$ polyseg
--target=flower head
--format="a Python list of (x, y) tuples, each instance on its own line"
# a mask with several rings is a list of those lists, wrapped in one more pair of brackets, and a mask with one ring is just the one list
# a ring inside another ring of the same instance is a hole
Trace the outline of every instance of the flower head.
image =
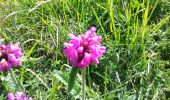
[(97, 36), (95, 32), (96, 32), (96, 28), (95, 27), (91, 27), (90, 29), (83, 34), (81, 34), (77, 36), (76, 36), (72, 34), (68, 34), (68, 36), (71, 40), (70, 39), (69, 43), (64, 43), (64, 46), (67, 48), (64, 50), (64, 54), (68, 57), (67, 58), (73, 65), (74, 66), (80, 68), (85, 68), (90, 64), (92, 63), (97, 64), (99, 63), (99, 57), (100, 59), (105, 52), (106, 48), (107, 47), (102, 46), (100, 42), (101, 42), (102, 37), (101, 36)]
[(25, 93), (21, 92), (17, 92), (15, 97), (13, 93), (8, 93), (7, 98), (7, 100), (33, 100), (32, 97), (27, 97)]
[(22, 54), (20, 46), (19, 48), (19, 43), (13, 44), (14, 43), (10, 43), (6, 45), (0, 45), (0, 70), (2, 71), (6, 71), (10, 70), (11, 66), (12, 67), (20, 66), (21, 64), (21, 60)]

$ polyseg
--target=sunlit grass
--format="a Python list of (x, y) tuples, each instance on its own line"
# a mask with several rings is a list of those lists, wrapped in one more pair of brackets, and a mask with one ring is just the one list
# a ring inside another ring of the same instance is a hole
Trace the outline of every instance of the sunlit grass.
[[(91, 26), (97, 26), (97, 33), (103, 37), (102, 43), (107, 47), (107, 52), (101, 60), (99, 65), (91, 65), (87, 72), (87, 98), (97, 100), (102, 99), (107, 100), (118, 99), (125, 100), (160, 99), (168, 99), (170, 91), (170, 77), (169, 79), (170, 72), (169, 67), (170, 69), (170, 41), (169, 43), (170, 35), (169, 23), (170, 13), (169, 9), (170, 7), (170, 2), (167, 0), (129, 0), (131, 1), (123, 0), (71, 0), (50, 0), (44, 1), (16, 0), (12, 1), (8, 0), (0, 0), (0, 37), (5, 37), (13, 41), (19, 41), (23, 49), (24, 55), (23, 63), (22, 67), (14, 70), (17, 74), (17, 76), (28, 94), (37, 100), (41, 99), (43, 100), (47, 99), (52, 100), (81, 98), (81, 79), (80, 75), (70, 96), (67, 92), (67, 85), (70, 68), (69, 64), (66, 60), (66, 58), (63, 54), (63, 43), (68, 41), (67, 34), (70, 33), (79, 34), (84, 32)], [(7, 75), (4, 79), (1, 73), (0, 80), (0, 99), (3, 98), (2, 100), (6, 98), (6, 93), (11, 90), (15, 91), (19, 90), (14, 87), (13, 88)]]

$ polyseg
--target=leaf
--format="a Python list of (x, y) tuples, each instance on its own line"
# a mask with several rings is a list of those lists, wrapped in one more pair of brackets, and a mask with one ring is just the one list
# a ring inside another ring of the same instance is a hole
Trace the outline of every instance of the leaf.
[(4, 94), (1, 94), (0, 96), (0, 100), (3, 100), (4, 96), (5, 98)]
[[(10, 76), (10, 74), (8, 74), (5, 78), (4, 76), (4, 81), (3, 85), (4, 83), (7, 87), (8, 88), (12, 91), (19, 91), (19, 90), (16, 86), (14, 82)], [(16, 77), (17, 77), (17, 76), (16, 75)]]
[[(81, 77), (78, 77), (76, 82), (75, 80), (74, 81), (74, 85), (73, 83), (74, 87), (72, 85), (72, 90), (71, 88), (70, 93), (74, 98), (75, 99), (80, 98), (81, 94), (81, 87), (80, 83), (81, 81)], [(66, 86), (66, 87), (68, 91), (68, 84), (70, 80), (69, 77), (71, 75), (69, 75), (65, 73), (62, 72), (64, 71), (61, 71), (55, 70), (55, 74), (54, 74), (57, 79)], [(74, 77), (74, 80), (75, 78), (77, 73), (78, 73), (78, 68), (76, 72), (76, 73), (73, 74), (75, 74)], [(75, 72), (75, 69), (74, 70)]]
[(2, 33), (3, 37), (5, 38), (5, 42), (8, 43), (10, 42), (10, 38), (4, 33)]
[(38, 58), (34, 58), (30, 57), (29, 58), (25, 56), (23, 56), (21, 60), (23, 62), (35, 62), (40, 60), (44, 57), (43, 56)]
[(65, 74), (61, 71), (55, 70), (55, 76), (59, 81), (65, 85), (67, 85), (68, 77), (65, 75), (67, 74)]
[(34, 49), (37, 44), (36, 42), (32, 47), (27, 53), (27, 57), (30, 57)]
[(78, 72), (78, 68), (75, 68), (73, 67), (69, 76), (68, 87), (68, 91), (69, 93), (72, 89), (74, 85), (76, 77), (76, 75)]

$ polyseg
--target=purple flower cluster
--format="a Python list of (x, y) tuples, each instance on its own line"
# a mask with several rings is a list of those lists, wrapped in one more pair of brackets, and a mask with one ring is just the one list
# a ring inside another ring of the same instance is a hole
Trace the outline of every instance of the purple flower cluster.
[(95, 27), (91, 27), (90, 29), (83, 34), (77, 35), (79, 36), (75, 36), (72, 34), (68, 34), (68, 36), (71, 40), (70, 39), (69, 43), (64, 43), (64, 46), (67, 48), (64, 50), (64, 54), (68, 57), (67, 58), (73, 65), (74, 66), (78, 68), (84, 68), (88, 67), (89, 64), (94, 63), (92, 64), (97, 64), (99, 63), (98, 59), (102, 57), (102, 56), (105, 52), (106, 51), (106, 47), (102, 46), (100, 42), (102, 38), (101, 36), (97, 36), (95, 32), (96, 32), (96, 28)]
[(32, 97), (27, 97), (25, 93), (21, 92), (17, 92), (16, 96), (15, 97), (13, 93), (8, 93), (7, 98), (7, 100), (33, 100)]
[(19, 43), (13, 44), (14, 43), (10, 43), (6, 45), (0, 45), (0, 70), (3, 71), (9, 71), (11, 67), (13, 67), (20, 66), (21, 64), (21, 60), (22, 54), (20, 46), (19, 48)]

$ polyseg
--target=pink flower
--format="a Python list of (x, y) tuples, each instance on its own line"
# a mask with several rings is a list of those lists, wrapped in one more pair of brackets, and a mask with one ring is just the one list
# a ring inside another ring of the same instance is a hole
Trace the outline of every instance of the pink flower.
[(0, 45), (0, 70), (2, 71), (6, 71), (10, 70), (11, 66), (12, 67), (20, 66), (21, 64), (21, 59), (22, 55), (21, 48), (20, 48), (18, 43), (14, 44), (12, 43), (10, 43), (6, 45)]
[(69, 43), (64, 43), (64, 46), (67, 48), (64, 50), (64, 54), (68, 57), (67, 58), (73, 65), (74, 66), (80, 68), (84, 68), (88, 67), (88, 65), (92, 63), (95, 64), (99, 64), (99, 61), (98, 61), (102, 56), (105, 52), (106, 51), (106, 47), (102, 46), (100, 43), (102, 38), (101, 36), (97, 36), (95, 32), (96, 32), (96, 28), (95, 27), (91, 27), (90, 30), (87, 31), (83, 34), (77, 35), (79, 36), (75, 36), (72, 34), (68, 34), (68, 36), (71, 40), (70, 39)]
[(15, 97), (13, 93), (8, 93), (7, 98), (7, 100), (33, 100), (32, 97), (27, 97), (25, 93), (21, 92), (17, 92), (16, 96)]
[(0, 70), (2, 71), (6, 71), (10, 69), (12, 65), (6, 61), (7, 60), (3, 58), (0, 62)]

